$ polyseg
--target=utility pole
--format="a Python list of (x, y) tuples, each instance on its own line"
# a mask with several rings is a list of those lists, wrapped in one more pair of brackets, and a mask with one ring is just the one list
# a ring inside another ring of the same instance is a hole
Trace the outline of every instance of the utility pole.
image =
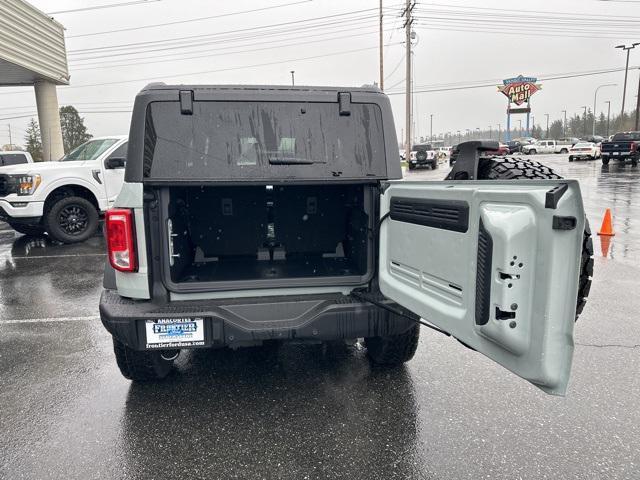
[(499, 122), (498, 127), (498, 141), (501, 141), (501, 125)]
[(608, 104), (607, 117), (606, 131), (606, 135), (607, 139), (609, 137), (610, 127), (610, 115), (611, 101), (606, 101), (604, 102)]
[(293, 70), (289, 72), (291, 73), (292, 86), (295, 86), (295, 71)]
[(492, 126), (490, 125), (488, 126), (489, 130), (489, 139), (492, 139)]
[(379, 86), (381, 90), (384, 90), (384, 60), (383, 37), (383, 0), (380, 0), (379, 3)]
[(411, 66), (412, 55), (411, 51), (412, 13), (413, 5), (411, 0), (406, 0), (406, 5), (403, 14), (405, 17), (405, 22), (404, 26), (405, 30), (405, 45), (406, 49), (405, 56), (406, 65), (405, 94), (405, 149), (408, 155), (411, 150), (411, 140), (412, 136), (411, 127), (411, 111), (412, 107), (411, 82), (412, 77)]
[(11, 125), (9, 122), (8, 126), (9, 140), (10, 149), (12, 149), (12, 144), (13, 146), (12, 140), (12, 136)]
[(563, 137), (566, 137), (566, 133), (567, 119), (567, 111), (565, 110), (563, 110), (564, 117), (563, 130)]
[(587, 106), (584, 106), (580, 108), (584, 108), (584, 119), (583, 134), (583, 138), (586, 137), (587, 127)]
[(640, 44), (640, 42), (637, 42), (630, 45), (619, 45), (614, 48), (619, 48), (626, 52), (626, 61), (624, 82), (623, 91), (622, 106), (621, 111), (621, 115), (620, 119), (621, 123), (620, 127), (622, 127), (622, 123), (624, 120), (625, 105), (627, 84), (628, 71), (630, 51)]

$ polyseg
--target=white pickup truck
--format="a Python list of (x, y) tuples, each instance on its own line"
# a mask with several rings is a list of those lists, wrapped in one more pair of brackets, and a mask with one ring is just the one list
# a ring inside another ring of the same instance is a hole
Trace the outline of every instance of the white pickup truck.
[(568, 153), (573, 144), (569, 142), (565, 142), (557, 140), (541, 140), (537, 142), (527, 145), (523, 145), (521, 148), (522, 153), (529, 154), (550, 154), (555, 153), (560, 154), (564, 154)]
[(114, 136), (95, 138), (79, 146), (56, 162), (38, 162), (4, 167), (0, 169), (0, 220), (7, 222), (14, 230), (27, 235), (38, 235), (46, 232), (51, 238), (64, 243), (81, 242), (92, 236), (97, 230), (101, 215), (113, 204), (123, 184), (127, 150), (127, 136)]

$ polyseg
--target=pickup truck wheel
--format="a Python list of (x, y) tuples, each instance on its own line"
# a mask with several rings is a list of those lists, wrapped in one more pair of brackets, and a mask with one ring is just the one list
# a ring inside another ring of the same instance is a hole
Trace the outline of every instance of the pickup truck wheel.
[(84, 241), (91, 237), (96, 232), (99, 222), (98, 212), (95, 206), (88, 200), (84, 198), (75, 196), (66, 196), (59, 199), (50, 207), (45, 215), (45, 220), (46, 230), (52, 238), (63, 243), (75, 243)]
[(602, 158), (602, 161), (603, 165), (608, 165), (610, 160), (608, 159), (610, 158)]
[(173, 360), (165, 360), (159, 351), (135, 351), (118, 340), (113, 338), (114, 351), (117, 364), (123, 376), (128, 379), (138, 382), (145, 382), (163, 379), (170, 373), (173, 365)]
[(34, 225), (25, 225), (21, 224), (9, 223), (10, 227), (19, 233), (29, 236), (41, 236), (44, 232), (44, 228), (40, 226)]
[(568, 159), (569, 162), (573, 162), (574, 160), (573, 156), (569, 156)]
[(565, 148), (562, 148), (559, 153), (562, 154), (567, 154), (568, 152), (569, 151)]
[(389, 336), (365, 338), (365, 345), (367, 349), (367, 355), (372, 364), (379, 366), (396, 367), (412, 359), (415, 354), (418, 345), (420, 329), (420, 325), (416, 324), (403, 334)]
[(408, 166), (409, 170), (413, 170), (415, 167), (413, 164), (409, 163)]
[[(489, 159), (481, 159), (478, 170), (478, 180), (510, 179), (514, 180), (537, 179), (558, 179), (562, 178), (551, 169), (540, 162), (516, 158), (493, 158)], [(585, 227), (584, 227), (578, 291), (576, 307), (576, 320), (583, 309), (591, 287), (594, 263), (593, 256), (594, 252), (589, 223), (585, 217)]]
[(535, 149), (531, 149), (527, 151), (527, 155), (528, 154), (534, 155), (537, 154), (537, 150)]

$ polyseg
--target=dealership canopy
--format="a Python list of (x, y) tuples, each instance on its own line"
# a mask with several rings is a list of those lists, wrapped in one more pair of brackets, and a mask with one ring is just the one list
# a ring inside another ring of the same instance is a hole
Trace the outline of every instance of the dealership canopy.
[(45, 160), (57, 159), (63, 155), (62, 141), (56, 89), (56, 85), (68, 85), (69, 78), (63, 26), (25, 1), (21, 0), (1, 0), (0, 5), (0, 30), (2, 37), (0, 44), (0, 86), (21, 86), (34, 85), (43, 145), (43, 156)]

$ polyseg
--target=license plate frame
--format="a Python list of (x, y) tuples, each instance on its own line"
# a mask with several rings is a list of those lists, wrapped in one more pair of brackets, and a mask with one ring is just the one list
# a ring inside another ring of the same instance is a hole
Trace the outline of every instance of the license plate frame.
[(145, 345), (146, 349), (172, 349), (179, 348), (200, 347), (205, 346), (205, 319), (202, 317), (181, 317), (179, 318), (168, 318), (148, 319), (144, 321), (145, 341)]

